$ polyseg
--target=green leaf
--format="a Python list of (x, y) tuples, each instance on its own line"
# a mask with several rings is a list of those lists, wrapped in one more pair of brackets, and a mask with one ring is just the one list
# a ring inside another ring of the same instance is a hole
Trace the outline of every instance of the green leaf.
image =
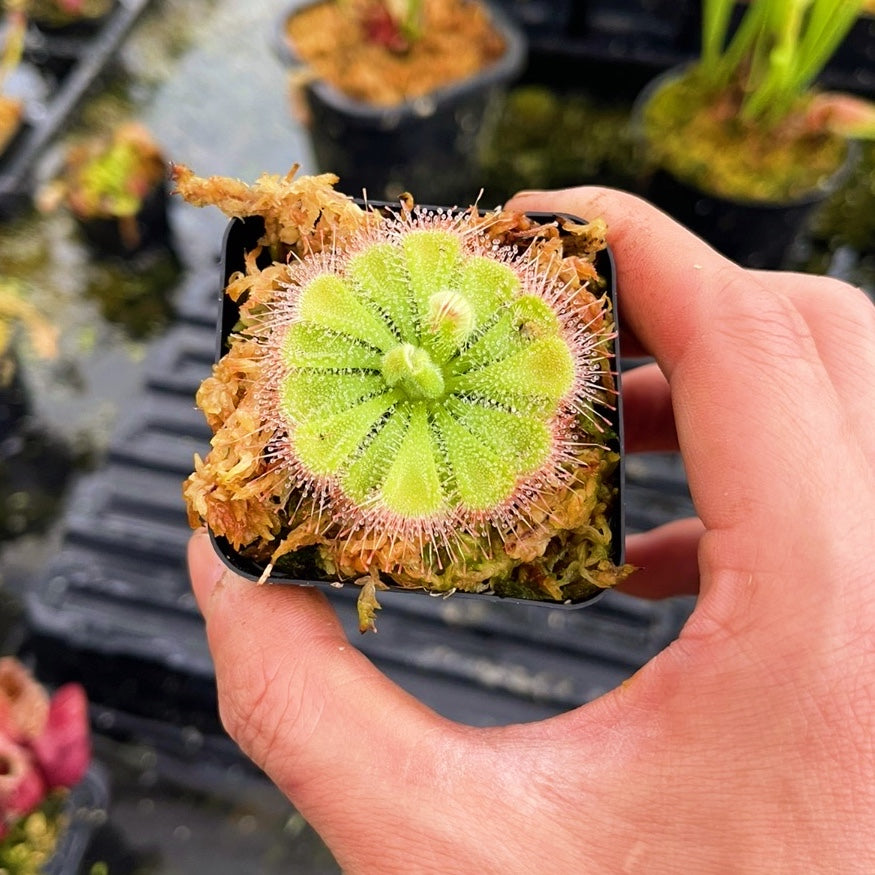
[(334, 331), (384, 351), (397, 344), (397, 340), (384, 321), (371, 309), (356, 297), (352, 285), (341, 277), (331, 274), (323, 274), (310, 281), (301, 291), (298, 303), (298, 314), (300, 321)]
[(503, 263), (483, 256), (474, 256), (467, 261), (461, 273), (459, 291), (469, 303), (474, 312), (474, 331), (493, 319), (496, 311), (513, 300), (520, 292), (520, 283), (518, 277), (510, 267)]
[(536, 339), (512, 355), (500, 361), (452, 378), (448, 382), (448, 390), (455, 393), (472, 392), (505, 405), (522, 408), (527, 411), (539, 411), (547, 415), (553, 411), (573, 385), (574, 375), (573, 360), (566, 344), (558, 337)]
[(808, 87), (820, 73), (848, 34), (863, 7), (863, 0), (815, 0), (810, 15), (809, 23), (799, 47), (792, 83), (795, 93), (800, 93)]
[[(404, 235), (402, 247), (410, 285), (410, 290), (415, 310), (415, 318), (422, 324), (427, 319), (430, 298), (437, 292), (455, 290), (458, 284), (458, 275), (462, 260), (461, 243), (458, 236), (443, 230), (417, 230)], [(418, 341), (424, 345), (427, 338), (421, 334)]]
[(363, 502), (374, 494), (381, 487), (403, 441), (409, 426), (409, 416), (403, 410), (395, 409), (387, 418), (365, 449), (350, 465), (342, 481), (343, 489), (355, 502)]
[(357, 291), (387, 315), (402, 341), (414, 343), (418, 338), (413, 319), (405, 262), (402, 252), (396, 245), (387, 242), (375, 244), (351, 259), (348, 268), (348, 275)]
[(315, 417), (329, 416), (344, 410), (368, 397), (381, 393), (387, 388), (382, 376), (360, 372), (338, 373), (329, 371), (299, 370), (289, 375), (282, 384), (280, 392), (280, 405), (283, 413), (292, 423), (300, 423)]
[(341, 473), (375, 427), (395, 402), (394, 393), (387, 392), (334, 415), (305, 422), (294, 431), (292, 439), (296, 455), (308, 470), (315, 474), (333, 476)]
[(552, 434), (548, 426), (541, 418), (463, 399), (453, 399), (450, 410), (463, 426), (475, 435), (479, 441), (492, 447), (504, 458), (511, 460), (518, 474), (526, 474), (537, 470), (548, 459), (552, 445)]
[(373, 348), (334, 331), (311, 324), (298, 323), (290, 326), (283, 342), (283, 360), (287, 367), (296, 368), (343, 369), (359, 369), (370, 370), (379, 369), (381, 364), (381, 353)]
[(513, 313), (506, 307), (494, 323), (487, 329), (465, 350), (449, 363), (451, 373), (459, 374), (501, 360), (520, 348), (522, 342), (514, 327)]
[(505, 308), (497, 320), (461, 354), (452, 363), (452, 373), (460, 373), (493, 362), (502, 361), (535, 339), (558, 334), (559, 319), (548, 303), (538, 296), (524, 295)]
[(702, 59), (705, 69), (710, 73), (716, 69), (717, 63), (726, 43), (728, 26), (731, 12), (735, 4), (734, 0), (703, 0), (702, 9)]
[(384, 504), (390, 510), (404, 518), (427, 518), (447, 509), (442, 487), (438, 449), (431, 433), (425, 405), (412, 405), (409, 427), (387, 472), (381, 491)]
[(500, 504), (511, 495), (516, 484), (516, 472), (512, 458), (502, 456), (493, 443), (470, 431), (443, 409), (435, 412), (435, 422), (443, 439), (452, 477), (461, 505), (468, 511), (483, 511)]

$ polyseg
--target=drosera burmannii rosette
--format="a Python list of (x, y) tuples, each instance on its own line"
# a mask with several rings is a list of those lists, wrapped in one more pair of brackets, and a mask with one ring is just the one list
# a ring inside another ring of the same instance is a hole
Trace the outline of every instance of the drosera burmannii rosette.
[(372, 628), (377, 588), (419, 588), (432, 593), (474, 592), (560, 603), (580, 601), (619, 581), (632, 569), (619, 563), (614, 533), (619, 457), (613, 356), (615, 329), (611, 304), (593, 264), (604, 244), (604, 226), (556, 219), (547, 223), (502, 211), (420, 209), (407, 202), (392, 210), (372, 210), (334, 191), (334, 177), (263, 177), (252, 187), (224, 178), (201, 179), (180, 166), (174, 170), (177, 190), (195, 204), (214, 203), (232, 217), (262, 216), (266, 229), (225, 291), (240, 312), (226, 352), (200, 390), (197, 399), (215, 433), (210, 454), (196, 466), (184, 489), (192, 525), (206, 524), (218, 541), (260, 570), (259, 579), (351, 580), (363, 585), (358, 607), (362, 628)]

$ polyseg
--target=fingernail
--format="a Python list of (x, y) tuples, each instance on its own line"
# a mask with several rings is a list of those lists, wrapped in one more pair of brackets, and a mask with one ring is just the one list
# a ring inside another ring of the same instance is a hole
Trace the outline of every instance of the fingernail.
[(188, 565), (192, 588), (202, 614), (204, 615), (213, 593), (227, 570), (225, 565), (217, 554), (206, 529), (201, 528), (192, 535), (188, 548)]

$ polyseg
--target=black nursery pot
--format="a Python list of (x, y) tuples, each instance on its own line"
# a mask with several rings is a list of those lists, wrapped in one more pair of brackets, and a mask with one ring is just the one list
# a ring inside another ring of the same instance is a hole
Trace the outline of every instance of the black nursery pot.
[[(494, 119), (497, 100), (525, 64), (526, 42), (522, 30), (498, 9), (488, 5), (491, 20), (505, 42), (505, 52), (499, 60), (475, 76), (393, 107), (376, 107), (350, 98), (320, 79), (308, 83), (303, 89), (309, 113), (309, 133), (319, 171), (336, 173), (340, 177), (339, 189), (357, 198), (366, 191), (368, 198), (393, 200), (406, 190), (414, 191), (423, 202), (446, 203), (473, 203), (478, 195), (480, 143)], [(281, 20), (281, 52), (287, 61), (298, 65), (283, 35), (285, 22), (293, 13), (313, 2), (299, 2), (286, 11)]]
[(64, 810), (70, 822), (61, 835), (54, 854), (42, 866), (43, 875), (75, 875), (80, 872), (95, 835), (99, 823), (103, 820), (110, 801), (110, 788), (107, 774), (100, 764), (93, 762), (81, 782), (71, 789)]
[(737, 201), (706, 193), (682, 181), (663, 169), (658, 169), (647, 181), (644, 188), (645, 197), (687, 227), (728, 258), (745, 267), (760, 269), (778, 269), (784, 266), (792, 246), (804, 231), (812, 214), (837, 188), (838, 184), (799, 200), (775, 204)]
[[(849, 142), (847, 155), (842, 165), (820, 188), (795, 199), (779, 202), (768, 202), (725, 197), (704, 191), (695, 185), (680, 179), (664, 168), (656, 168), (643, 182), (642, 194), (654, 204), (691, 230), (724, 255), (740, 265), (758, 269), (778, 269), (783, 266), (794, 243), (804, 231), (814, 211), (836, 191), (847, 177), (857, 159), (859, 151), (855, 143)], [(638, 97), (632, 112), (632, 124), (642, 149), (647, 150), (643, 129), (643, 111), (650, 97), (667, 81), (677, 76), (679, 71), (671, 70), (650, 82)]]
[(119, 218), (105, 218), (85, 219), (75, 216), (78, 225), (86, 241), (97, 254), (106, 256), (125, 257), (168, 245), (170, 234), (168, 215), (168, 194), (166, 181), (162, 181), (147, 194), (139, 211), (134, 218), (137, 232), (136, 240), (129, 240), (123, 232)]
[[(264, 233), (264, 221), (257, 217), (231, 220), (225, 232), (221, 268), (221, 297), (217, 327), (216, 361), (228, 351), (228, 339), (239, 319), (239, 304), (223, 293), (233, 273), (245, 270), (245, 257), (255, 246)], [(608, 411), (609, 425), (615, 436), (608, 445), (620, 454), (620, 460), (614, 473), (614, 485), (617, 491), (610, 521), (612, 536), (612, 562), (618, 566), (624, 564), (625, 542), (625, 529), (623, 505), (623, 489), (625, 468), (621, 385), (619, 369), (615, 368), (615, 377), (617, 394), (613, 409)], [(250, 581), (260, 581), (265, 567), (240, 554), (225, 538), (209, 533), (216, 552), (229, 568)], [(578, 608), (592, 605), (603, 596), (604, 590), (573, 601), (559, 602), (503, 597), (490, 593), (476, 593), (459, 591), (453, 597), (468, 597), (531, 605), (566, 608)], [(595, 264), (599, 274), (604, 280), (615, 318), (617, 313), (616, 276), (612, 251), (608, 247), (597, 255)], [(310, 579), (292, 576), (281, 569), (273, 568), (268, 582), (328, 588), (335, 588), (342, 584), (336, 580)], [(545, 223), (561, 217), (582, 225), (585, 220), (565, 214), (527, 213), (529, 217)], [(386, 212), (398, 211), (398, 204), (368, 201), (369, 208)], [(389, 584), (388, 591), (410, 593), (422, 593), (426, 591)], [(614, 364), (619, 363), (619, 339), (614, 338), (612, 353)], [(263, 268), (270, 263), (270, 255), (264, 252), (258, 265)]]

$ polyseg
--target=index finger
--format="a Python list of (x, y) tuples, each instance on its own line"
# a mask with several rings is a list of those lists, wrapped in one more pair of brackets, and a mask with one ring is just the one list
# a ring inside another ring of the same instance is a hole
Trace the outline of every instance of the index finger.
[(581, 187), (561, 191), (521, 192), (504, 206), (509, 209), (567, 212), (589, 220), (604, 218), (608, 226), (608, 241), (615, 256), (620, 313), (624, 330), (630, 330), (645, 352), (655, 356), (668, 377), (676, 364), (683, 356), (707, 316), (703, 309), (716, 303), (713, 299), (728, 284), (742, 278), (747, 282), (753, 281), (744, 270), (718, 253), (656, 208), (637, 197), (622, 191), (593, 187)]
[[(608, 225), (608, 240), (616, 257), (620, 315), (669, 378), (679, 437), (697, 510), (708, 529), (729, 529), (738, 524), (758, 533), (801, 503), (817, 506), (835, 485), (836, 467), (825, 454), (859, 465), (859, 452), (841, 402), (806, 323), (787, 295), (767, 284), (765, 278), (736, 266), (660, 211), (632, 195), (608, 189), (583, 187), (554, 192), (528, 192), (516, 196), (505, 206), (510, 209), (567, 212), (591, 219), (603, 216)], [(855, 475), (848, 470), (848, 488), (853, 492)]]

